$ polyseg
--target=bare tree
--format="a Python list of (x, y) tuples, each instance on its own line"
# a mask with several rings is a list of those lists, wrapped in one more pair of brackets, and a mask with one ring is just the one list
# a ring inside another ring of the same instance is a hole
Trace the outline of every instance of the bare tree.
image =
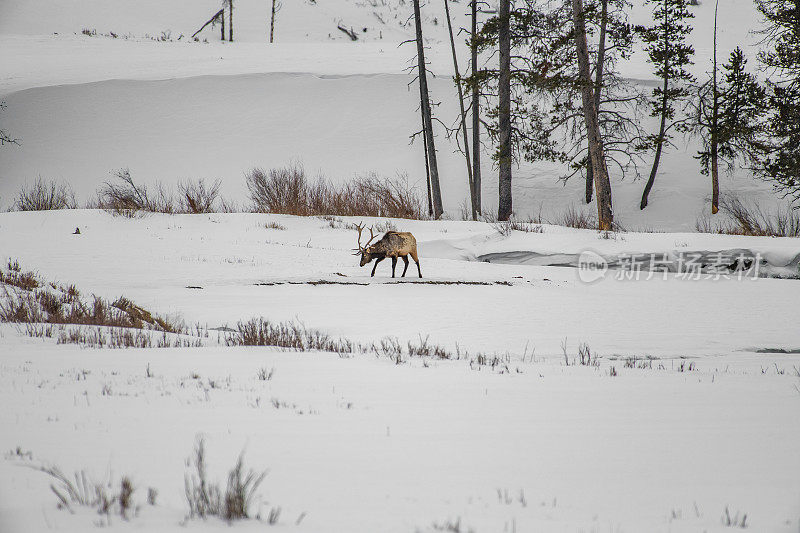
[(499, 144), (498, 149), (499, 184), (499, 197), (498, 220), (502, 221), (509, 220), (512, 214), (512, 191), (511, 187), (512, 177), (511, 124), (510, 58), (510, 0), (500, 0), (498, 17), (499, 25), (499, 71), (498, 94), (499, 98), (498, 111)]
[(280, 10), (282, 6), (281, 2), (277, 0), (271, 0), (271, 10), (270, 29), (269, 42), (272, 43), (274, 42), (274, 28), (276, 12)]
[[(479, 87), (476, 82), (472, 87), (472, 153), (473, 161), (472, 165), (473, 175), (473, 186), (472, 197), (475, 204), (475, 208), (478, 213), (482, 211), (481, 202), (481, 178), (480, 155), (481, 146), (480, 143), (480, 96)], [(472, 71), (471, 75), (473, 79), (477, 79), (478, 61), (477, 20), (477, 4), (478, 0), (472, 0), (471, 5), (471, 39), (470, 43)]]
[(418, 80), (420, 91), (420, 101), (423, 117), (423, 133), (427, 146), (428, 163), (430, 171), (433, 206), (433, 216), (437, 219), (441, 217), (443, 209), (434, 139), (433, 133), (431, 111), (427, 81), (427, 73), (424, 55), (424, 46), (421, 22), (421, 17), (419, 0), (413, 0), (417, 51)]
[(472, 215), (472, 220), (477, 220), (477, 216), (478, 212), (475, 200), (473, 174), (469, 148), (469, 144), (466, 121), (466, 113), (464, 105), (464, 99), (460, 72), (458, 65), (457, 57), (453, 33), (448, 0), (444, 0), (445, 9), (452, 53), (454, 68), (454, 79), (457, 90), (460, 109), (461, 128), (464, 140), (464, 152), (466, 164), (471, 203)]
[(606, 164), (599, 124), (596, 103), (591, 76), (583, 5), (582, 0), (572, 0), (574, 28), (574, 34), (579, 70), (579, 77), (584, 117), (589, 145), (589, 156), (593, 174), (598, 212), (598, 222), (600, 230), (611, 230), (613, 225), (613, 213), (610, 181)]
[(232, 42), (234, 41), (234, 37), (233, 16), (233, 0), (228, 0), (229, 8), (229, 41)]
[[(7, 144), (14, 144), (19, 145), (19, 139), (12, 137), (5, 129), (0, 129), (0, 146)], [(6, 106), (5, 102), (0, 102), (0, 111), (5, 110)]]

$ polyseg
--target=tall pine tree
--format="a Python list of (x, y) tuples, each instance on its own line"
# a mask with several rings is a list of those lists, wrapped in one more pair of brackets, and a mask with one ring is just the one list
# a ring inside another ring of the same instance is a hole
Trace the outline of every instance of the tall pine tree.
[(653, 18), (655, 25), (637, 28), (646, 46), (649, 62), (653, 63), (655, 75), (661, 80), (661, 85), (653, 90), (651, 101), (651, 116), (660, 117), (659, 133), (649, 136), (646, 144), (655, 150), (654, 158), (649, 177), (640, 202), (640, 210), (645, 208), (658, 171), (661, 154), (665, 144), (670, 144), (671, 130), (686, 128), (686, 122), (677, 117), (676, 104), (686, 99), (691, 93), (689, 85), (693, 80), (692, 75), (685, 69), (692, 63), (693, 47), (685, 42), (687, 35), (692, 31), (687, 21), (695, 16), (687, 10), (687, 0), (647, 0), (654, 5)]
[(766, 23), (763, 33), (770, 48), (761, 53), (759, 58), (773, 78), (767, 83), (769, 88), (767, 127), (772, 139), (764, 144), (756, 170), (760, 176), (773, 182), (777, 189), (795, 201), (800, 200), (800, 0), (755, 0)]
[(757, 159), (758, 148), (762, 145), (763, 124), (762, 119), (766, 100), (765, 91), (754, 76), (746, 71), (747, 61), (741, 48), (737, 47), (730, 55), (728, 62), (723, 65), (722, 78), (715, 90), (713, 77), (700, 86), (697, 102), (695, 106), (695, 127), (700, 136), (702, 147), (697, 156), (701, 165), (701, 173), (712, 176), (712, 213), (717, 213), (719, 204), (718, 175), (719, 162), (724, 163), (728, 172), (734, 171), (735, 163), (750, 164)]

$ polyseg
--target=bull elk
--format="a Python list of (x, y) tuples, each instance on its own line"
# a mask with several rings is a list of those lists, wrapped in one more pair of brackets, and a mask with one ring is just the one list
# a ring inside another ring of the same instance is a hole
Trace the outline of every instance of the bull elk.
[(389, 256), (392, 260), (392, 277), (395, 278), (395, 271), (398, 257), (402, 258), (405, 264), (401, 277), (405, 277), (409, 264), (408, 256), (410, 255), (416, 264), (420, 278), (422, 278), (418, 256), (416, 240), (412, 234), (408, 232), (389, 231), (378, 241), (371, 245), (370, 244), (376, 236), (370, 226), (370, 238), (365, 245), (361, 245), (362, 232), (366, 227), (359, 223), (356, 227), (358, 234), (358, 248), (354, 249), (354, 255), (361, 255), (360, 266), (364, 266), (375, 258), (375, 263), (370, 277), (374, 277), (376, 268), (381, 261)]

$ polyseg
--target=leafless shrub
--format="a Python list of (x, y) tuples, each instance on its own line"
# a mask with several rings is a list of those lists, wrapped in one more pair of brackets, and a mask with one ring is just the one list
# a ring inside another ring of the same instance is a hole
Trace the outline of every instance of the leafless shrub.
[(380, 232), (384, 233), (392, 231), (398, 231), (397, 226), (390, 220), (385, 220), (374, 225), (374, 230)]
[(144, 211), (166, 213), (176, 213), (174, 195), (165, 189), (164, 185), (156, 184), (155, 191), (149, 190), (146, 186), (135, 183), (128, 169), (120, 169), (114, 174), (118, 181), (106, 181), (98, 192), (97, 207), (111, 211), (115, 214), (130, 217), (136, 216), (137, 212)]
[(616, 370), (615, 366), (612, 365), (609, 370), (609, 376), (612, 377), (616, 377), (618, 374)]
[(420, 335), (419, 344), (414, 344), (409, 341), (407, 345), (409, 356), (428, 357), (433, 357), (439, 359), (452, 359), (452, 354), (441, 346), (435, 345), (430, 345), (428, 336), (423, 339)]
[(585, 213), (575, 208), (575, 206), (571, 205), (556, 219), (556, 223), (563, 226), (579, 229), (597, 229), (598, 225), (596, 217)]
[(77, 208), (77, 204), (73, 190), (66, 183), (59, 183), (53, 180), (44, 180), (39, 176), (34, 183), (27, 187), (23, 185), (20, 189), (16, 198), (13, 204), (13, 209), (20, 211), (37, 211), (67, 209), (73, 209)]
[(713, 221), (709, 215), (705, 214), (697, 219), (695, 229), (702, 233), (714, 233), (751, 236), (800, 237), (800, 213), (789, 208), (779, 209), (774, 212), (765, 211), (757, 202), (746, 202), (732, 194), (725, 194), (720, 199), (720, 212), (723, 216), (721, 220)]
[(318, 218), (320, 218), (327, 221), (330, 228), (334, 229), (357, 230), (357, 225), (353, 223), (343, 221), (341, 218), (331, 215), (323, 215)]
[(530, 219), (526, 221), (518, 220), (513, 218), (509, 220), (497, 222), (493, 224), (493, 228), (499, 233), (504, 236), (509, 236), (514, 231), (519, 231), (529, 233), (543, 233), (543, 228), (541, 224), (537, 223)]
[(406, 180), (400, 178), (393, 180), (380, 178), (375, 175), (359, 177), (347, 183), (337, 186), (321, 178), (313, 183), (307, 180), (303, 166), (296, 165), (272, 170), (253, 169), (245, 178), (255, 210), (262, 212), (279, 213), (303, 216), (318, 215), (365, 216), (416, 219), (424, 218), (423, 204), (414, 188), (409, 186)]
[(741, 517), (739, 512), (737, 511), (735, 515), (731, 518), (730, 512), (728, 506), (726, 506), (721, 521), (724, 526), (745, 529), (748, 527), (747, 522), (747, 514), (743, 513)]
[(120, 483), (120, 487), (117, 499), (119, 504), (119, 509), (120, 515), (127, 519), (132, 508), (132, 496), (135, 489), (129, 477), (123, 476)]
[(265, 224), (265, 228), (270, 229), (282, 230), (286, 230), (287, 228), (279, 223), (274, 221), (272, 221)]
[(309, 329), (297, 323), (273, 323), (263, 318), (237, 323), (237, 331), (227, 335), (225, 340), (227, 346), (272, 346), (286, 348), (301, 351), (317, 350), (338, 353), (351, 353), (357, 348), (352, 341), (345, 339), (335, 339), (324, 333), (317, 330)]
[(193, 467), (193, 472), (185, 474), (185, 493), (190, 509), (190, 516), (204, 518), (211, 515), (221, 515), (222, 497), (218, 484), (208, 483), (205, 458), (205, 446), (204, 439), (198, 438), (190, 463)]
[(15, 286), (23, 290), (29, 291), (39, 287), (39, 281), (33, 272), (22, 272), (18, 261), (13, 261), (9, 260), (6, 272), (0, 269), (0, 283)]
[(190, 509), (190, 516), (204, 518), (211, 516), (217, 516), (229, 521), (250, 518), (250, 505), (258, 488), (266, 476), (266, 471), (257, 473), (252, 470), (244, 473), (243, 455), (240, 454), (238, 461), (228, 474), (228, 482), (224, 495), (217, 483), (210, 482), (207, 477), (204, 439), (199, 438), (190, 462), (194, 471), (185, 475), (185, 493)]
[(267, 472), (264, 471), (259, 474), (250, 469), (245, 475), (243, 463), (243, 455), (240, 455), (236, 464), (233, 469), (229, 472), (227, 486), (224, 499), (225, 503), (223, 517), (228, 521), (244, 519), (249, 518), (249, 513), (250, 505), (258, 487), (263, 481)]
[(212, 185), (207, 186), (202, 178), (196, 182), (189, 181), (179, 184), (178, 188), (180, 193), (180, 207), (182, 212), (193, 214), (211, 213), (216, 211), (214, 205), (219, 195), (220, 181), (216, 180)]
[(474, 357), (470, 359), (470, 368), (477, 369), (484, 367), (489, 367), (494, 371), (498, 371), (501, 373), (509, 373), (509, 363), (511, 362), (509, 354), (501, 355), (495, 354), (490, 356), (484, 353), (479, 352)]
[(596, 353), (593, 355), (590, 348), (587, 343), (582, 343), (578, 349), (578, 361), (580, 365), (585, 366), (599, 366)]
[(275, 371), (273, 366), (269, 371), (265, 366), (259, 369), (257, 375), (258, 379), (262, 381), (267, 381), (271, 380), (273, 376)]
[(99, 514), (109, 516), (114, 508), (117, 508), (120, 516), (127, 520), (135, 509), (133, 501), (134, 487), (129, 476), (122, 476), (118, 491), (114, 491), (112, 482), (97, 482), (92, 480), (85, 470), (75, 472), (72, 477), (68, 477), (56, 466), (42, 465), (34, 468), (52, 477), (55, 481), (50, 486), (51, 490), (56, 496), (58, 500), (58, 507), (74, 513), (74, 507), (79, 506), (95, 508)]
[(158, 491), (158, 490), (152, 487), (148, 487), (147, 497), (147, 501), (148, 505), (155, 506), (157, 501)]

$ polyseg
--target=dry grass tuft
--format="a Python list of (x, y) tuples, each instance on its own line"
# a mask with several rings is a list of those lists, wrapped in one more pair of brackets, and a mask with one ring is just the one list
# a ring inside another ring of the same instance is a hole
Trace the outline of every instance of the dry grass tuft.
[(779, 209), (773, 213), (766, 211), (755, 202), (745, 202), (736, 196), (731, 194), (720, 197), (720, 212), (723, 216), (722, 220), (713, 221), (709, 215), (705, 214), (696, 221), (695, 229), (699, 232), (751, 236), (792, 237), (800, 237), (800, 213), (789, 208)]
[(286, 348), (299, 351), (306, 351), (315, 350), (346, 354), (354, 352), (356, 347), (352, 341), (344, 339), (335, 339), (324, 333), (317, 330), (309, 329), (302, 325), (295, 323), (274, 323), (262, 318), (237, 323), (237, 331), (227, 335), (225, 341), (227, 346), (272, 346)]
[(303, 166), (295, 166), (266, 170), (254, 169), (245, 177), (255, 211), (303, 216), (320, 215), (361, 216), (418, 219), (424, 218), (423, 204), (416, 190), (403, 179), (392, 180), (379, 178), (375, 175), (360, 177), (342, 185), (334, 185), (321, 178), (314, 183), (307, 179)]
[(511, 220), (498, 222), (493, 224), (494, 229), (504, 236), (509, 236), (513, 231), (517, 231), (529, 233), (543, 233), (543, 226), (539, 223), (535, 222), (532, 220), (523, 221), (512, 218)]
[[(250, 518), (251, 510), (251, 504), (259, 487), (266, 476), (266, 470), (260, 473), (250, 470), (245, 473), (244, 469), (243, 454), (240, 455), (236, 464), (229, 472), (227, 486), (224, 494), (218, 483), (210, 482), (207, 477), (204, 439), (199, 438), (189, 462), (194, 470), (185, 476), (185, 493), (190, 510), (190, 517), (205, 518), (209, 516), (217, 516), (229, 522)], [(276, 507), (273, 511), (277, 516), (281, 511)]]

